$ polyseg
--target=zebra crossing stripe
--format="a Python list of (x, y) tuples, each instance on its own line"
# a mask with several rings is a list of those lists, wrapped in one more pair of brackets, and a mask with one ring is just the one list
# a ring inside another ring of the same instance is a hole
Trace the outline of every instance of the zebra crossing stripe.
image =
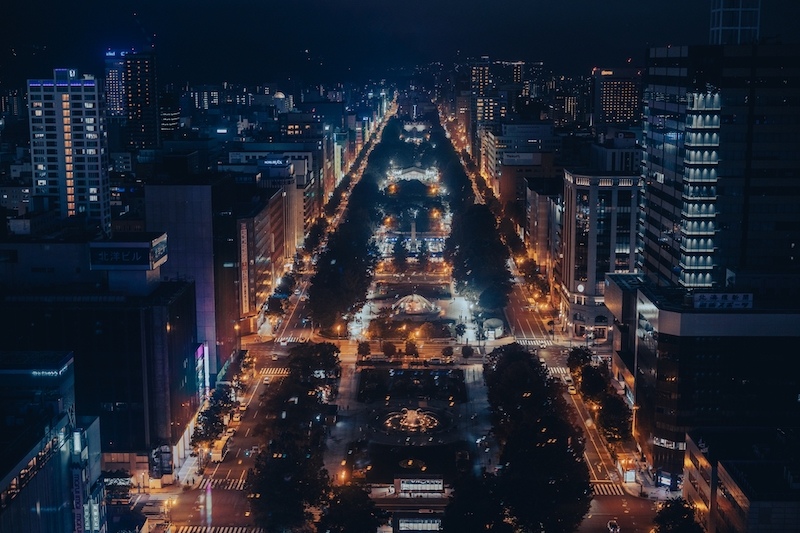
[(534, 346), (540, 348), (545, 348), (554, 344), (552, 340), (546, 339), (529, 339), (521, 338), (516, 340), (517, 343), (523, 346)]
[(264, 533), (264, 530), (259, 527), (243, 526), (180, 526), (175, 533)]
[(594, 494), (599, 495), (624, 495), (625, 493), (621, 485), (611, 482), (593, 482), (591, 485)]
[(262, 528), (247, 526), (205, 526), (192, 525), (188, 526), (181, 526), (177, 529), (177, 533), (264, 533)]
[(205, 478), (201, 481), (200, 488), (202, 489), (206, 489), (210, 487), (212, 489), (241, 491), (244, 490), (245, 483), (245, 479), (215, 479)]
[(551, 374), (565, 375), (569, 374), (569, 369), (566, 367), (549, 367), (548, 369)]
[(270, 367), (265, 367), (260, 370), (260, 375), (265, 376), (263, 375), (278, 376), (285, 376), (289, 374), (289, 369), (285, 367), (276, 368)]
[(291, 337), (284, 337), (277, 339), (277, 342), (282, 344), (283, 343), (301, 343), (306, 341), (301, 337), (289, 336)]

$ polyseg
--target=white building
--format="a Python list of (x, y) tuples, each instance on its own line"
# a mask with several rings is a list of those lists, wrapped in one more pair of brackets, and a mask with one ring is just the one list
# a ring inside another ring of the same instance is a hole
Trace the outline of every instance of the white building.
[(37, 209), (58, 210), (62, 218), (84, 216), (107, 235), (111, 229), (110, 196), (106, 132), (104, 126), (103, 100), (98, 82), (91, 76), (80, 77), (74, 69), (55, 69), (53, 80), (28, 80), (30, 137), (33, 172), (33, 195)]

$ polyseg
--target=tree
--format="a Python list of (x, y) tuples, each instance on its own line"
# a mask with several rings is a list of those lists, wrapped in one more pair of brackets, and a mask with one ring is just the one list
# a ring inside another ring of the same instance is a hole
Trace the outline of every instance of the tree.
[(369, 342), (365, 341), (358, 342), (357, 352), (358, 356), (362, 358), (371, 354), (371, 347)]
[(704, 531), (702, 527), (696, 520), (694, 508), (682, 497), (668, 499), (663, 506), (656, 514), (653, 520), (656, 533), (701, 533)]
[[(571, 424), (569, 411), (558, 384), (549, 378), (547, 370), (517, 343), (496, 348), (492, 353), (493, 364), (484, 366), (494, 434), (501, 446), (500, 463), (505, 466), (498, 475), (498, 490), (515, 524), (523, 531), (574, 531), (583, 519), (591, 501), (588, 469), (583, 459), (583, 448), (580, 429)], [(528, 494), (537, 494), (532, 500)]]
[(332, 488), (332, 494), (327, 503), (317, 527), (317, 531), (328, 533), (373, 533), (382, 525), (386, 523), (386, 515), (375, 504), (364, 487), (358, 484), (350, 484), (342, 486), (336, 486)]
[(608, 386), (607, 375), (604, 375), (603, 371), (591, 365), (584, 365), (581, 370), (580, 392), (585, 397), (596, 401), (600, 400), (603, 395), (606, 391)]
[(459, 340), (463, 337), (466, 332), (466, 325), (463, 323), (459, 323), (455, 325), (454, 330), (456, 335), (459, 339)]
[(418, 255), (418, 264), (421, 271), (426, 271), (429, 265), (430, 260), (430, 256), (428, 248), (427, 242), (423, 239), (420, 245)]
[(393, 262), (395, 269), (399, 272), (405, 271), (407, 267), (408, 257), (408, 252), (404, 245), (402, 237), (400, 235), (395, 242), (392, 252)]
[(462, 347), (461, 351), (462, 353), (462, 357), (467, 358), (472, 357), (474, 353), (474, 349), (472, 346), (466, 345)]
[(442, 356), (447, 357), (452, 357), (454, 353), (454, 350), (452, 346), (446, 346), (442, 348)]
[(608, 440), (616, 441), (629, 437), (631, 429), (632, 413), (627, 404), (620, 395), (607, 393), (602, 397), (601, 404), (601, 409), (598, 415), (598, 422), (603, 429)]
[(508, 296), (512, 288), (510, 283), (497, 282), (491, 285), (481, 292), (478, 301), (478, 305), (484, 309), (501, 309), (508, 304)]
[(505, 509), (501, 497), (497, 492), (495, 476), (485, 475), (477, 479), (470, 477), (457, 480), (454, 486), (454, 491), (450, 498), (442, 520), (442, 530), (447, 533), (482, 533), (488, 531), (506, 533), (514, 532), (513, 526), (506, 519)]
[(397, 348), (394, 343), (385, 341), (382, 345), (382, 350), (384, 354), (387, 358), (393, 358), (397, 353)]
[(415, 357), (419, 357), (419, 353), (417, 345), (414, 341), (408, 340), (405, 344), (405, 354)]
[(591, 361), (592, 353), (584, 347), (574, 347), (570, 352), (567, 359), (567, 364), (571, 372), (575, 373), (577, 371), (585, 365), (589, 364)]

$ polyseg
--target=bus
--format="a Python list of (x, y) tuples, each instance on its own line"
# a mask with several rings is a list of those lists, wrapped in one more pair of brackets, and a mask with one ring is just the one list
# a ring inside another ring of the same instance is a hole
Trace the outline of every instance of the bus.
[(223, 460), (229, 449), (230, 445), (230, 437), (224, 434), (219, 440), (215, 441), (212, 447), (211, 454), (211, 458), (212, 462), (219, 463)]

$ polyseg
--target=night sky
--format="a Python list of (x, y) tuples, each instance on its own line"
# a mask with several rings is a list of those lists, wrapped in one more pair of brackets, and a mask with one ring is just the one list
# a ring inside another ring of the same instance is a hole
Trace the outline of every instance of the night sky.
[[(381, 76), (390, 68), (434, 61), (447, 62), (482, 55), (500, 59), (544, 60), (556, 73), (588, 74), (592, 66), (619, 66), (629, 58), (641, 65), (647, 45), (705, 44), (708, 38), (709, 0), (335, 0), (228, 0), (223, 2), (171, 0), (134, 1), (100, 0), (26, 2), (14, 0), (4, 8), (0, 36), (0, 88), (21, 87), (26, 79), (51, 76), (54, 67), (76, 67), (86, 73), (102, 74), (102, 55), (107, 48), (148, 48), (153, 42), (158, 53), (160, 78), (164, 81), (216, 82), (225, 81), (249, 83), (274, 80), (289, 76), (309, 81), (348, 80), (356, 76)], [(762, 0), (762, 37), (778, 37), (784, 42), (800, 42), (800, 0)]]

